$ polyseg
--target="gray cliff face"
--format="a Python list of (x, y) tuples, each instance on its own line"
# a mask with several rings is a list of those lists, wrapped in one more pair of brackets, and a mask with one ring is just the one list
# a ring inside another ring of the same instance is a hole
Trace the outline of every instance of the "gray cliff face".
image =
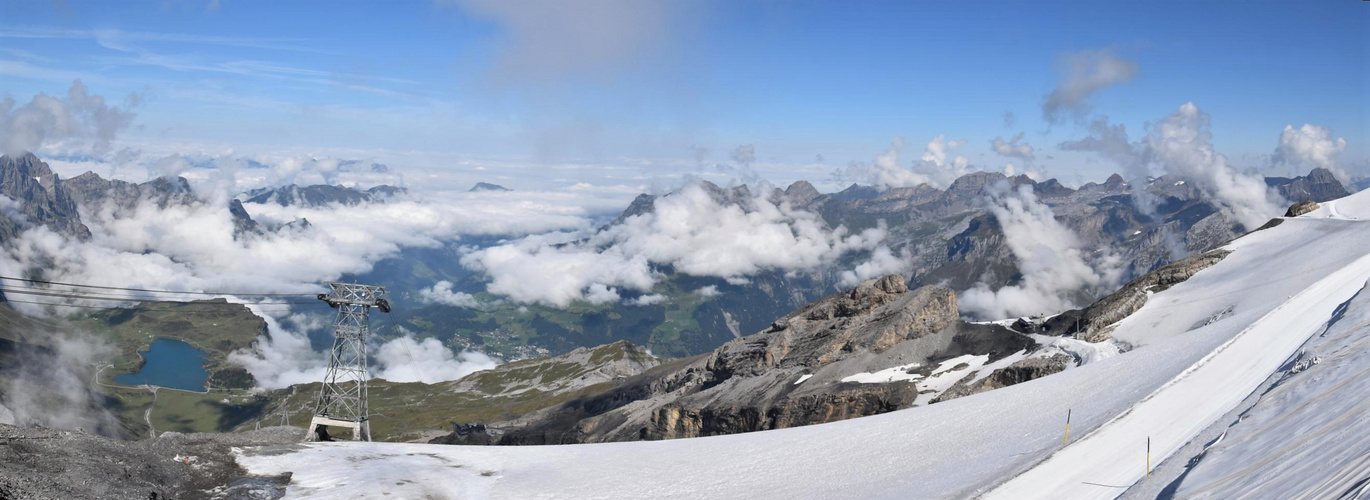
[[(853, 375), (907, 365), (925, 376), (941, 361), (968, 354), (986, 355), (991, 361), (1036, 348), (1030, 338), (996, 325), (969, 324), (960, 320), (953, 291), (932, 286), (909, 291), (901, 276), (894, 275), (862, 283), (854, 289), (826, 296), (779, 319), (759, 333), (729, 341), (709, 354), (670, 361), (626, 380), (607, 392), (576, 399), (503, 424), (507, 429), (498, 444), (539, 444), (685, 438), (801, 426), (882, 413), (912, 406), (924, 390), (918, 382), (864, 383), (843, 380)], [(1031, 371), (1012, 365), (989, 376), (1003, 386), (1051, 372), (1046, 369)]]
[(172, 179), (161, 177), (144, 183), (136, 184), (120, 180), (107, 180), (92, 172), (88, 172), (63, 182), (77, 203), (91, 211), (99, 210), (108, 207), (116, 218), (134, 211), (142, 202), (149, 201), (161, 209), (173, 205), (189, 205), (199, 202), (185, 178), (179, 176)]
[(234, 228), (234, 239), (240, 239), (255, 234), (261, 234), (262, 230), (259, 223), (252, 219), (250, 215), (239, 200), (235, 199), (230, 201), (229, 209)]
[(1316, 202), (1324, 202), (1343, 197), (1350, 194), (1328, 169), (1320, 168), (1315, 168), (1308, 175), (1293, 178), (1267, 177), (1266, 182), (1268, 186), (1273, 187), (1287, 200), (1291, 202), (1311, 201)]
[(1294, 204), (1290, 206), (1285, 215), (1285, 217), (1297, 217), (1308, 213), (1317, 210), (1320, 206), (1317, 202), (1305, 200)]
[(32, 154), (26, 154), (20, 157), (0, 156), (0, 193), (18, 203), (17, 213), (0, 214), (7, 222), (0, 225), (0, 239), (10, 241), (28, 227), (45, 226), (54, 231), (84, 240), (90, 238), (91, 232), (81, 221), (76, 202), (64, 187), (63, 182), (47, 165)]

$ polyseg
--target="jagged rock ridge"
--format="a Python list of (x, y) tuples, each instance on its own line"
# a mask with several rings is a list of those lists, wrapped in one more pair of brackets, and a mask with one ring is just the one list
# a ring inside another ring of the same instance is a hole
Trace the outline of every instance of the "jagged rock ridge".
[[(730, 341), (711, 353), (666, 362), (599, 394), (589, 395), (499, 425), (505, 429), (499, 444), (538, 444), (684, 438), (800, 426), (893, 411), (913, 405), (921, 395), (933, 398), (918, 382), (858, 383), (843, 378), (902, 365), (918, 365), (917, 372), (928, 376), (938, 362), (973, 353), (994, 360), (1035, 349), (1035, 343), (1028, 337), (997, 326), (961, 322), (952, 290), (931, 286), (909, 291), (899, 275), (864, 282), (853, 289), (824, 297), (778, 320), (759, 333)], [(1051, 372), (1044, 368), (1032, 373), (1021, 369), (994, 379), (1004, 385)]]

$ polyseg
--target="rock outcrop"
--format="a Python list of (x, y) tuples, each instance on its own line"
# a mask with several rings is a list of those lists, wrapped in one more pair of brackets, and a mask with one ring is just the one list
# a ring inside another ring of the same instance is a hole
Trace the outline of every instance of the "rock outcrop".
[[(902, 276), (894, 275), (865, 282), (852, 289), (824, 297), (778, 320), (759, 333), (730, 341), (708, 354), (670, 361), (626, 380), (607, 392), (572, 400), (507, 423), (498, 444), (543, 444), (685, 438), (800, 426), (882, 413), (912, 406), (925, 389), (911, 377), (863, 384), (852, 377), (904, 365), (926, 377), (942, 361), (973, 353), (994, 360), (1035, 348), (1030, 338), (995, 325), (971, 324), (959, 320), (955, 294), (949, 289), (930, 286), (908, 291)], [(1013, 383), (1015, 374), (994, 379), (1002, 384)]]
[(84, 240), (90, 238), (91, 232), (81, 221), (76, 202), (63, 185), (62, 179), (50, 169), (48, 165), (29, 152), (20, 157), (0, 156), (0, 193), (11, 201), (0, 206), (0, 219), (7, 221), (0, 224), (0, 240), (9, 241), (27, 227), (44, 226), (56, 232)]
[(1317, 210), (1320, 206), (1319, 204), (1310, 200), (1305, 200), (1291, 205), (1284, 216), (1287, 217), (1297, 217), (1311, 212)]

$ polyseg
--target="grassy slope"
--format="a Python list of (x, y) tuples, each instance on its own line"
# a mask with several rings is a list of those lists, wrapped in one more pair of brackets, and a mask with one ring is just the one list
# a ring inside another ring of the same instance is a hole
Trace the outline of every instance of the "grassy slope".
[[(33, 320), (0, 305), (0, 339), (35, 342), (41, 338), (36, 333), (45, 323), (87, 333), (108, 343), (113, 349), (106, 366), (97, 372), (98, 391), (112, 397), (114, 412), (130, 436), (147, 436), (149, 420), (156, 431), (215, 432), (251, 429), (258, 425), (278, 425), (287, 412), (291, 424), (303, 427), (312, 413), (319, 387), (316, 383), (287, 389), (257, 393), (215, 382), (226, 374), (242, 370), (226, 363), (227, 353), (248, 346), (264, 329), (265, 323), (242, 307), (157, 303), (139, 309), (102, 311), (64, 320)], [(370, 395), (374, 439), (401, 440), (422, 437), (422, 431), (445, 431), (451, 422), (482, 422), (506, 419), (581, 396), (606, 391), (611, 384), (604, 383), (554, 395), (536, 389), (510, 393), (505, 387), (575, 379), (593, 368), (629, 355), (623, 342), (602, 347), (592, 353), (591, 366), (548, 362), (538, 359), (510, 363), (490, 371), (473, 374), (474, 391), (455, 391), (456, 381), (432, 385), (372, 380)], [(209, 353), (206, 365), (211, 372), (210, 392), (204, 394), (162, 388), (153, 390), (113, 384), (115, 374), (135, 372), (143, 363), (140, 354), (159, 336), (185, 341)]]

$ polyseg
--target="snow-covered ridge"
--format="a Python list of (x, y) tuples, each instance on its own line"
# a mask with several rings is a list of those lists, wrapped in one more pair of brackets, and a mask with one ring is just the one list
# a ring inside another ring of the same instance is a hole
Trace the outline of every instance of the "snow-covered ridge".
[[(982, 495), (1017, 498), (1113, 498), (1146, 476), (1145, 444), (1150, 437), (1152, 466), (1160, 463), (1239, 404), (1329, 322), (1337, 306), (1351, 298), (1370, 277), (1370, 193), (1362, 192), (1230, 243), (1231, 255), (1182, 283), (1152, 296), (1145, 306), (1118, 324), (1112, 336), (1134, 348), (1051, 376), (968, 397), (870, 417), (804, 427), (698, 439), (542, 447), (472, 447), (377, 443), (323, 443), (276, 455), (245, 450), (238, 461), (252, 473), (271, 474), (294, 471), (289, 497), (324, 497), (367, 493), (402, 497), (441, 492), (469, 498), (909, 498), (960, 498)], [(1072, 412), (1070, 446), (1062, 445), (1066, 412)], [(1328, 369), (1327, 360), (1309, 370)]]

